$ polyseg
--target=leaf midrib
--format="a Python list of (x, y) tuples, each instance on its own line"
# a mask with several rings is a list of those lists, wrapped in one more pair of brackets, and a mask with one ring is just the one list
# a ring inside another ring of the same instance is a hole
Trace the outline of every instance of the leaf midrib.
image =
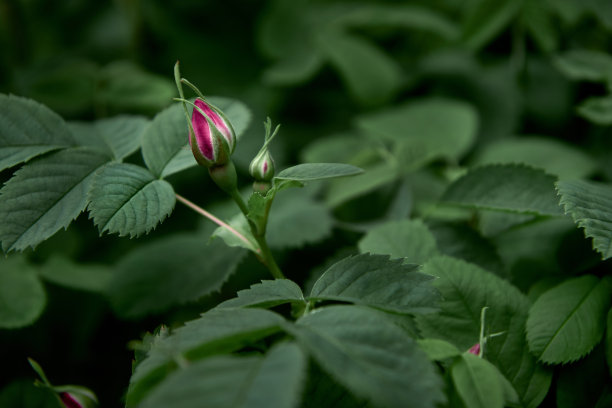
[(575, 308), (571, 312), (564, 320), (555, 332), (549, 339), (545, 345), (540, 355), (540, 359), (545, 354), (548, 348), (553, 341), (565, 326), (569, 320), (573, 318), (576, 313), (582, 306), (584, 302), (589, 296), (593, 291), (595, 289), (599, 286), (599, 282), (595, 282), (595, 283), (580, 300)]

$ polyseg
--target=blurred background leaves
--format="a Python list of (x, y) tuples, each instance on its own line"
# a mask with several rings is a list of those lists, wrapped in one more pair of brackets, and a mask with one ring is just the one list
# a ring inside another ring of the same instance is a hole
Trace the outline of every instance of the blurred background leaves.
[[(75, 129), (87, 122), (104, 123), (119, 114), (135, 114), (151, 118), (173, 102), (172, 66), (180, 59), (183, 75), (206, 93), (240, 100), (254, 115), (234, 155), (241, 176), (263, 141), (262, 121), (268, 116), (283, 128), (271, 148), (279, 170), (296, 162), (337, 161), (364, 167), (368, 172), (358, 178), (316, 184), (294, 198), (280, 196), (270, 238), (281, 261), (291, 265), (290, 277), (302, 284), (318, 266), (356, 246), (363, 232), (381, 230), (385, 222), (415, 216), (426, 217), (439, 251), (487, 265), (525, 291), (541, 276), (557, 279), (556, 270), (574, 274), (594, 265), (589, 244), (573, 245), (572, 224), (557, 220), (529, 224), (529, 215), (480, 212), (477, 221), (469, 211), (436, 205), (444, 190), (472, 165), (522, 162), (564, 179), (590, 177), (603, 182), (612, 180), (611, 96), (612, 88), (612, 6), (608, 0), (456, 0), (372, 1), (275, 0), (181, 1), (145, 0), (86, 1), (0, 0), (0, 92), (33, 98), (64, 117)], [(186, 208), (176, 207), (171, 219), (146, 236), (132, 240), (110, 236), (98, 237), (92, 223), (82, 214), (71, 226), (40, 245), (35, 251), (0, 261), (1, 288), (18, 288), (22, 292), (0, 291), (2, 297), (23, 293), (21, 308), (12, 316), (0, 315), (0, 355), (8, 368), (0, 374), (0, 386), (20, 378), (31, 378), (26, 354), (41, 362), (57, 384), (79, 381), (98, 392), (103, 406), (117, 406), (129, 381), (132, 353), (125, 345), (163, 322), (176, 326), (267, 275), (255, 261), (229, 250), (236, 261), (186, 295), (174, 286), (172, 301), (158, 306), (150, 296), (139, 298), (139, 278), (163, 294), (163, 283), (147, 280), (147, 272), (133, 271), (129, 261), (179, 240), (207, 239), (213, 227), (201, 224)], [(202, 169), (194, 168), (167, 176), (176, 191), (228, 218), (236, 212), (215, 192)], [(302, 221), (307, 226), (315, 217), (324, 221), (308, 236), (286, 227), (296, 200), (300, 200)], [(448, 237), (468, 229), (471, 240), (458, 249)], [(169, 263), (151, 271), (153, 277), (171, 273), (174, 267)], [(143, 164), (140, 153), (126, 156), (126, 163)], [(0, 182), (8, 181), (17, 166), (0, 172)], [(487, 257), (477, 260), (475, 247), (485, 245)], [(0, 398), (19, 394), (16, 382)], [(566, 262), (568, 244), (579, 261)], [(119, 317), (156, 315), (127, 322)], [(114, 287), (109, 306), (107, 287)], [(194, 260), (198, 251), (187, 246)], [(5, 329), (30, 324), (18, 330)]]

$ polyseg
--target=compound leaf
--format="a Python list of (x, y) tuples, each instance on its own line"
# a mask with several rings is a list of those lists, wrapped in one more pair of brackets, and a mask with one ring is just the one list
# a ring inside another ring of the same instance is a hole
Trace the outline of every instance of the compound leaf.
[(34, 247), (60, 230), (67, 227), (87, 206), (87, 194), (96, 171), (110, 160), (109, 156), (99, 151), (84, 147), (61, 150), (41, 158), (18, 170), (0, 192), (0, 241), (5, 252)]
[(111, 233), (117, 233), (121, 236), (130, 235), (130, 237), (138, 236), (151, 230), (172, 212), (175, 202), (174, 190), (170, 184), (164, 180), (157, 179), (146, 169), (136, 165), (120, 163), (115, 163), (105, 166), (95, 177), (89, 195), (90, 204), (89, 209), (90, 215), (101, 234), (107, 231)]
[(342, 305), (323, 308), (298, 320), (296, 324), (285, 328), (295, 336), (298, 343), (308, 351), (321, 367), (356, 396), (368, 399), (379, 407), (397, 407), (432, 408), (445, 401), (441, 380), (437, 374), (435, 368), (415, 342), (400, 328), (387, 320), (382, 313), (368, 308)]

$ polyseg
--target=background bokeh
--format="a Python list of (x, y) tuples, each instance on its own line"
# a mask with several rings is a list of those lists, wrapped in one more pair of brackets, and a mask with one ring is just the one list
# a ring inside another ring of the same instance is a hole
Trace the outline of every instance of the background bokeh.
[[(337, 231), (323, 242), (280, 254), (282, 260), (291, 258), (297, 280), (307, 282), (310, 271), (354, 239), (360, 223), (392, 209), (389, 203), (403, 180), (386, 175), (379, 158), (359, 150), (363, 143), (373, 153), (379, 146), (363, 133), (374, 133), (375, 116), (416, 101), (446, 98), (466, 104), (477, 116), (476, 143), (466, 146), (458, 157), (437, 157), (430, 165), (448, 178), (464, 164), (484, 159), (479, 154), (493, 144), (530, 135), (577, 145), (596, 163), (587, 173), (606, 181), (612, 179), (611, 105), (576, 111), (576, 106), (590, 99), (608, 95), (612, 71), (607, 53), (612, 47), (612, 3), (605, 0), (447, 0), (383, 1), (229, 0), (137, 0), (93, 1), (0, 0), (0, 91), (36, 99), (68, 120), (88, 121), (123, 114), (138, 114), (150, 117), (171, 104), (176, 93), (171, 70), (180, 59), (182, 74), (207, 94), (231, 97), (246, 103), (254, 117), (236, 152), (236, 163), (242, 176), (263, 140), (263, 120), (268, 116), (283, 126), (273, 148), (278, 169), (302, 161), (351, 161), (374, 172), (371, 184), (351, 192), (342, 191), (334, 215), (337, 223), (352, 223), (353, 227)], [(47, 307), (42, 317), (32, 326), (18, 330), (0, 330), (0, 388), (20, 378), (30, 382), (34, 376), (25, 359), (30, 355), (42, 364), (54, 383), (79, 383), (95, 390), (104, 407), (119, 406), (130, 377), (133, 352), (127, 345), (162, 323), (177, 324), (266, 275), (251, 258), (240, 266), (242, 273), (233, 276), (220, 293), (197, 303), (138, 320), (126, 320), (115, 315), (104, 297), (47, 283)], [(112, 263), (137, 246), (170, 232), (200, 229), (187, 209), (177, 207), (173, 216), (149, 236), (136, 240), (106, 235), (101, 239), (85, 215), (27, 256), (40, 263), (58, 252), (80, 262)], [(197, 168), (171, 178), (176, 190), (195, 200), (213, 202), (221, 197)], [(419, 189), (426, 197), (438, 194), (444, 182), (423, 178)], [(438, 127), (435, 104), (423, 114), (422, 128)], [(394, 158), (406, 163), (416, 158), (409, 152)], [(0, 173), (0, 182), (8, 180), (15, 168)], [(587, 56), (567, 54), (575, 49), (586, 51)]]

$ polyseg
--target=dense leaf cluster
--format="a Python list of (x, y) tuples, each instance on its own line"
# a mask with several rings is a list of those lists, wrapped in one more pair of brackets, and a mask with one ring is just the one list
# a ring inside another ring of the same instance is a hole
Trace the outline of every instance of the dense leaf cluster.
[[(277, 0), (211, 5), (201, 21), (201, 2), (121, 2), (121, 8), (76, 1), (47, 10), (37, 1), (8, 1), (0, 41), (5, 48), (0, 61), (0, 103), (0, 247), (0, 344), (9, 366), (0, 376), (0, 407), (60, 407), (50, 389), (33, 387), (26, 356), (36, 357), (52, 379), (85, 385), (97, 392), (103, 406), (152, 407), (340, 407), (483, 407), (606, 407), (612, 405), (612, 95), (612, 8), (603, 0), (528, 1), (498, 0), (380, 2)], [(208, 98), (229, 118), (238, 138), (234, 159), (248, 211), (241, 214), (198, 167), (188, 144), (184, 111), (171, 101), (175, 92), (168, 72), (179, 55), (184, 70), (210, 93), (232, 96)], [(261, 128), (252, 124), (268, 115), (283, 125), (271, 148), (278, 169), (268, 193), (251, 192), (247, 165), (261, 146)], [(272, 279), (257, 259), (261, 249), (253, 231), (263, 234), (287, 279)], [(187, 212), (184, 196), (221, 219), (241, 235)], [(72, 23), (76, 12), (83, 15), (68, 39), (52, 26)], [(54, 62), (48, 57), (79, 40), (73, 55)], [(20, 49), (18, 38), (46, 40)], [(133, 63), (119, 60), (133, 54)]]

